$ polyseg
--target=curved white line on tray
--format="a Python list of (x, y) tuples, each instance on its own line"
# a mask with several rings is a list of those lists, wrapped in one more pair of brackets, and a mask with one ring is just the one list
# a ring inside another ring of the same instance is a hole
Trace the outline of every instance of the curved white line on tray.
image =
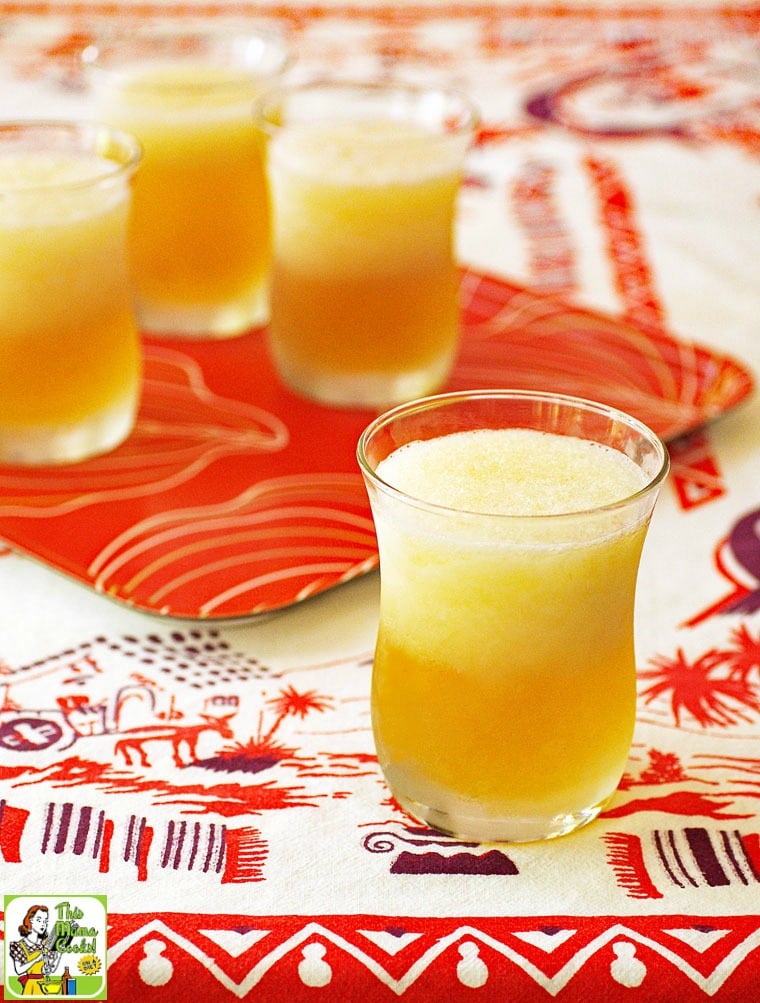
[[(639, 366), (643, 366), (642, 375), (650, 374), (659, 390), (659, 396), (669, 399), (678, 399), (680, 395), (673, 368), (663, 356), (654, 338), (634, 327), (620, 325), (611, 331), (610, 327), (594, 318), (583, 318), (579, 321), (572, 313), (558, 311), (553, 315), (540, 318), (542, 330), (527, 329), (526, 334), (531, 340), (531, 346), (539, 349), (538, 339), (555, 338), (559, 335), (562, 343), (574, 339), (572, 356), (575, 368), (579, 363), (578, 343), (587, 340), (588, 358), (593, 366), (598, 381), (603, 368), (596, 363), (602, 353), (620, 365), (620, 345), (624, 345)], [(687, 354), (691, 359), (691, 366), (695, 365), (693, 348), (689, 346)], [(638, 374), (639, 370), (632, 370), (633, 378)], [(613, 339), (612, 347), (604, 348)], [(616, 352), (614, 345), (615, 340), (618, 347)]]
[[(302, 559), (308, 558), (312, 560), (326, 559), (341, 562), (341, 566), (353, 567), (357, 560), (365, 560), (367, 556), (366, 549), (335, 546), (331, 547), (293, 547), (287, 546), (266, 551), (238, 554), (201, 565), (175, 577), (165, 583), (148, 597), (149, 604), (154, 607), (158, 605), (170, 595), (184, 588), (189, 583), (197, 583), (202, 579), (218, 572), (244, 567), (254, 571), (257, 564), (268, 559), (277, 559), (281, 568), (286, 557)], [(313, 566), (289, 561), (282, 570), (299, 573), (299, 568)]]
[[(95, 475), (104, 481), (107, 475), (116, 482), (111, 486), (99, 490), (98, 495), (104, 495), (107, 490), (126, 490), (142, 487), (142, 482), (134, 483), (134, 474), (141, 470), (150, 472), (150, 478), (156, 478), (156, 470), (162, 467), (175, 468), (192, 466), (194, 470), (203, 469), (211, 461), (234, 452), (248, 451), (252, 440), (227, 437), (224, 429), (210, 427), (204, 430), (203, 443), (196, 441), (174, 448), (166, 447), (166, 426), (139, 419), (133, 437), (115, 452), (76, 467), (46, 469), (44, 480), (46, 496), (53, 492), (81, 492), (82, 487), (91, 484)], [(40, 482), (39, 473), (20, 473), (0, 474), (0, 487), (20, 489), (27, 485), (38, 486)], [(164, 490), (168, 482), (168, 477), (156, 481), (159, 490)], [(154, 441), (159, 448), (154, 453), (149, 450)], [(128, 472), (131, 467), (132, 475), (128, 481)], [(187, 439), (186, 429), (182, 438)], [(212, 449), (205, 441), (211, 442)], [(201, 448), (205, 451), (198, 455)]]
[[(147, 345), (144, 350), (145, 370), (143, 381), (147, 387), (155, 384), (164, 388), (158, 400), (166, 393), (176, 392), (186, 387), (202, 402), (225, 413), (244, 416), (249, 420), (260, 420), (263, 425), (284, 426), (280, 420), (263, 409), (254, 404), (218, 395), (208, 387), (201, 367), (195, 360), (178, 350), (151, 345)], [(149, 372), (152, 363), (161, 366), (161, 362), (178, 370), (187, 377), (186, 383), (164, 379)]]
[[(0, 505), (0, 516), (20, 516), (26, 518), (52, 518), (94, 505), (156, 495), (173, 489), (192, 479), (219, 458), (228, 455), (229, 451), (223, 448), (208, 449), (192, 463), (158, 481), (148, 480), (130, 486), (122, 485), (104, 490), (84, 492), (68, 499), (35, 510), (30, 507), (34, 496), (24, 496), (22, 505), (10, 504)], [(49, 496), (41, 496), (40, 501), (44, 504)], [(0, 477), (0, 488), (3, 482)]]
[(696, 347), (680, 340), (677, 345), (677, 349), (679, 360), (679, 366), (678, 370), (680, 381), (678, 396), (680, 400), (689, 405), (695, 406), (695, 402), (699, 400), (700, 394), (700, 383)]
[[(30, 507), (34, 496), (27, 496), (22, 499), (23, 505), (0, 505), (0, 516), (20, 516), (26, 518), (51, 518), (70, 513), (93, 505), (160, 494), (184, 483), (203, 470), (218, 457), (226, 454), (224, 450), (209, 450), (195, 461), (176, 473), (161, 480), (145, 482), (129, 487), (123, 485), (106, 490), (85, 492), (59, 502), (35, 510)], [(44, 504), (49, 496), (43, 496), (40, 500)]]
[[(289, 443), (289, 429), (278, 416), (255, 405), (216, 395), (206, 386), (200, 365), (179, 351), (148, 346), (145, 351), (146, 365), (141, 410), (131, 437), (120, 449), (82, 465), (53, 472), (45, 480), (45, 494), (37, 492), (38, 477), (16, 473), (10, 477), (0, 476), (0, 487), (18, 491), (30, 484), (30, 493), (22, 498), (23, 506), (11, 503), (0, 506), (0, 515), (48, 518), (65, 514), (92, 505), (162, 493), (189, 481), (217, 459), (236, 452), (269, 453), (282, 451)], [(150, 376), (151, 365), (163, 365), (184, 378), (180, 381)], [(162, 467), (171, 468), (157, 480), (156, 472)], [(152, 411), (167, 412), (165, 421)], [(177, 440), (174, 448), (166, 444), (173, 439)], [(157, 452), (151, 452), (151, 445), (158, 446)], [(56, 499), (62, 493), (70, 497)]]
[[(353, 565), (343, 573), (337, 581), (332, 584), (336, 585), (343, 584), (376, 569), (378, 563), (377, 554), (361, 562)], [(301, 589), (295, 594), (294, 601), (298, 602), (313, 595), (324, 591), (324, 577), (323, 579), (310, 581)]]
[[(250, 579), (220, 593), (209, 600), (200, 607), (200, 616), (206, 616), (227, 602), (249, 592), (254, 592), (264, 586), (274, 583), (298, 577), (331, 574), (339, 574), (339, 581), (348, 574), (350, 578), (355, 572), (354, 566), (342, 563), (336, 564), (327, 563), (310, 565), (302, 565), (298, 567), (284, 569)], [(313, 589), (315, 583), (310, 583), (309, 587)]]
[[(577, 344), (564, 337), (560, 343), (553, 341), (548, 345), (544, 345), (542, 340), (535, 338), (527, 345), (522, 345), (517, 337), (511, 345), (500, 345), (502, 358), (496, 351), (480, 355), (484, 364), (489, 366), (493, 375), (495, 364), (503, 364), (503, 372), (512, 374), (516, 368), (529, 372), (534, 378), (538, 372), (544, 381), (553, 371), (570, 379), (577, 379), (585, 373), (599, 389), (602, 384), (614, 390), (619, 386), (630, 389), (658, 400), (681, 398), (676, 394), (666, 399), (647, 386), (646, 372), (631, 365), (631, 356), (623, 357), (616, 346), (595, 344), (588, 354), (588, 365), (583, 365), (584, 359), (579, 353)], [(463, 353), (464, 362), (476, 354), (470, 350)], [(649, 361), (636, 356), (635, 362)], [(656, 374), (652, 372), (653, 382), (657, 382)]]
[[(233, 452), (248, 451), (253, 443), (239, 438), (232, 444), (216, 431), (216, 445), (184, 449), (173, 453), (164, 453), (167, 463), (145, 463), (146, 455), (143, 451), (138, 459), (146, 474), (135, 483), (135, 478), (123, 478), (127, 468), (132, 465), (131, 457), (125, 456), (121, 474), (117, 470), (115, 475), (123, 477), (122, 482), (108, 488), (80, 492), (78, 482), (58, 483), (54, 489), (60, 492), (78, 492), (72, 497), (50, 504), (50, 494), (22, 496), (21, 504), (0, 504), (0, 516), (22, 516), (26, 518), (46, 518), (60, 516), (93, 505), (151, 496), (169, 491), (191, 480), (218, 459), (228, 456)], [(176, 466), (176, 457), (191, 452), (196, 458), (190, 463), (185, 462), (176, 470), (156, 480), (155, 471), (158, 466)], [(0, 487), (18, 485), (19, 478), (7, 479), (0, 475)], [(83, 470), (81, 477), (87, 476), (87, 483), (92, 483), (92, 471), (87, 474)], [(35, 510), (32, 506), (37, 498), (40, 508)], [(30, 478), (29, 483), (36, 488), (38, 482)], [(210, 431), (207, 438), (212, 439), (214, 433)], [(197, 455), (199, 448), (203, 448), (201, 455)], [(46, 487), (50, 487), (51, 482), (46, 480)]]
[[(280, 525), (250, 531), (227, 534), (221, 539), (217, 537), (206, 537), (168, 551), (149, 563), (142, 564), (139, 571), (123, 584), (123, 592), (127, 594), (133, 593), (145, 582), (173, 563), (211, 550), (215, 551), (271, 539), (282, 539), (283, 529)], [(287, 538), (294, 541), (299, 538), (312, 539), (324, 538), (329, 540), (338, 539), (343, 543), (352, 543), (362, 547), (364, 554), (374, 552), (376, 545), (374, 531), (352, 532), (341, 526), (337, 538), (335, 526), (303, 525), (287, 525)], [(173, 537), (192, 534), (171, 533), (155, 537), (150, 541), (154, 546)]]
[[(165, 511), (149, 517), (133, 525), (113, 539), (95, 557), (88, 568), (88, 573), (92, 575), (102, 573), (105, 565), (127, 543), (145, 534), (152, 535), (157, 528), (171, 524), (182, 522), (186, 532), (188, 522), (199, 518), (212, 519), (216, 516), (228, 517), (254, 502), (268, 500), (278, 500), (282, 507), (284, 497), (291, 497), (298, 501), (309, 500), (315, 489), (332, 488), (326, 495), (327, 499), (334, 503), (336, 489), (352, 488), (351, 494), (363, 505), (367, 504), (363, 486), (359, 475), (336, 475), (304, 474), (271, 479), (252, 486), (233, 498), (218, 503)], [(337, 519), (355, 521), (355, 525), (365, 525), (366, 521), (341, 512), (336, 515)], [(299, 514), (293, 507), (287, 510)], [(239, 519), (229, 525), (239, 524)]]
[[(667, 401), (652, 395), (647, 396), (635, 387), (624, 390), (618, 387), (610, 389), (610, 394), (614, 394), (614, 400), (606, 399), (616, 406), (635, 415), (648, 424), (655, 427), (659, 435), (666, 439), (670, 438), (705, 421), (704, 412), (680, 401)], [(574, 375), (562, 372), (552, 375), (547, 371), (555, 390), (597, 400), (604, 396), (600, 392), (599, 381), (590, 376), (586, 381), (578, 373)], [(487, 362), (477, 365), (461, 364), (458, 370), (459, 381), (471, 387), (491, 387), (493, 383), (493, 370), (488, 368)], [(537, 388), (534, 374), (529, 370), (522, 372), (515, 367), (510, 385), (516, 388)]]
[[(504, 303), (502, 289), (495, 285), (492, 302), (499, 306), (493, 313), (472, 317), (472, 310), (467, 327), (468, 338), (487, 339), (494, 335), (504, 340), (506, 345), (519, 344), (520, 332), (531, 339), (542, 333), (551, 336), (568, 331), (593, 339), (599, 332), (607, 338), (612, 337), (630, 345), (637, 354), (648, 362), (662, 392), (672, 397), (678, 396), (673, 369), (667, 362), (660, 351), (656, 335), (651, 335), (624, 320), (618, 321), (585, 313), (581, 306), (577, 309), (559, 300), (519, 290)], [(466, 275), (461, 286), (471, 297), (465, 308), (477, 297), (479, 303), (488, 302), (489, 281), (487, 276), (471, 283)], [(694, 370), (694, 347), (680, 342), (678, 351), (684, 359), (690, 358)], [(537, 333), (534, 328), (537, 324), (540, 329)], [(594, 343), (594, 350), (600, 347)]]
[(183, 441), (189, 439), (199, 445), (205, 442), (216, 444), (222, 443), (231, 449), (254, 449), (258, 452), (278, 452), (286, 447), (290, 438), (288, 428), (275, 416), (270, 414), (271, 422), (262, 428), (242, 427), (237, 428), (211, 421), (190, 421), (176, 422), (174, 414), (171, 421), (163, 421), (153, 416), (141, 416), (136, 425), (136, 430), (149, 438), (153, 436), (162, 440), (173, 437)]
[[(206, 542), (211, 529), (217, 530), (212, 545), (226, 544), (229, 539), (228, 530), (281, 520), (296, 520), (301, 524), (311, 520), (333, 523), (341, 526), (350, 525), (370, 531), (373, 525), (372, 519), (334, 508), (330, 505), (319, 506), (311, 505), (281, 504), (277, 507), (263, 509), (245, 514), (215, 518), (207, 515), (207, 509), (178, 509), (165, 513), (165, 519), (150, 520), (156, 524), (164, 522), (172, 526), (159, 532), (148, 532), (144, 535), (144, 523), (136, 525), (121, 535), (120, 539), (125, 541), (143, 536), (141, 541), (129, 547), (129, 559), (157, 546), (162, 546), (172, 540), (202, 534)], [(288, 533), (301, 528), (298, 524), (293, 528), (289, 524), (285, 527)], [(207, 518), (201, 519), (197, 517), (205, 514)], [(310, 527), (306, 525), (303, 531), (308, 531)], [(128, 555), (123, 551), (121, 558)]]
[[(285, 519), (303, 523), (304, 519), (314, 519), (336, 526), (336, 532), (341, 532), (340, 526), (347, 525), (365, 530), (369, 535), (372, 531), (373, 523), (369, 517), (362, 517), (329, 507), (290, 506), (269, 509), (258, 513), (229, 520), (198, 519), (190, 525), (187, 521), (188, 515), (180, 510), (171, 514), (178, 523), (176, 528), (163, 534), (151, 534), (120, 553), (115, 553), (106, 563), (102, 564), (95, 580), (96, 587), (107, 590), (107, 581), (131, 561), (171, 539), (182, 539), (191, 535), (204, 534), (215, 546), (224, 545), (225, 537), (221, 531), (228, 527), (239, 528), (247, 524), (259, 522), (267, 523), (280, 522)], [(120, 539), (125, 545), (130, 538), (141, 535), (137, 533), (123, 533)], [(94, 574), (95, 570), (92, 564), (89, 571)], [(290, 530), (285, 526), (284, 531)]]

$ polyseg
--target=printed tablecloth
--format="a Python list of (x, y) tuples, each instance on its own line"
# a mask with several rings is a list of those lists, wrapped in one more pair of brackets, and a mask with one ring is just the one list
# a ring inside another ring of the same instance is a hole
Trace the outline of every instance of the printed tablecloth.
[[(571, 837), (545, 844), (477, 846), (438, 835), (407, 818), (388, 796), (373, 753), (368, 698), (379, 583), (372, 571), (274, 614), (241, 622), (176, 619), (136, 611), (6, 547), (0, 551), (0, 889), (7, 896), (106, 895), (108, 916), (108, 999), (407, 1000), (748, 1000), (757, 996), (760, 972), (760, 405), (752, 394), (722, 418), (670, 442), (673, 470), (656, 512), (641, 568), (636, 624), (639, 697), (635, 742), (619, 791), (601, 818)], [(292, 73), (382, 74), (451, 82), (469, 92), (482, 109), (483, 123), (469, 161), (457, 237), (462, 265), (623, 320), (643, 332), (696, 341), (760, 371), (760, 9), (745, 6), (533, 7), (498, 5), (61, 4), (0, 3), (0, 117), (82, 117), (88, 100), (70, 59), (103, 24), (159, 18), (259, 20), (288, 31), (299, 59)], [(372, 532), (366, 523), (346, 527), (346, 541)], [(145, 519), (160, 516), (145, 497)], [(80, 526), (82, 551), (92, 545)]]

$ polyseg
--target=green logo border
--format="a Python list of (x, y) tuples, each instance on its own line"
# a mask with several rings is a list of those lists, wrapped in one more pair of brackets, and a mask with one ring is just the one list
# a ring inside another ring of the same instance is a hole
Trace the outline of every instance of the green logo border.
[[(87, 921), (86, 903), (97, 902), (102, 912), (102, 932), (98, 931), (97, 940), (97, 956), (101, 962), (101, 968), (96, 974), (89, 976), (82, 974), (76, 966), (71, 974), (78, 984), (77, 992), (66, 996), (56, 993), (46, 994), (53, 998), (64, 998), (76, 1000), (108, 1000), (107, 975), (108, 927), (107, 895), (102, 894), (50, 894), (4, 894), (3, 993), (4, 1000), (18, 1000), (31, 998), (23, 995), (23, 987), (11, 986), (11, 979), (17, 983), (18, 979), (10, 952), (11, 943), (18, 939), (16, 928), (19, 918), (14, 918), (10, 926), (8, 920), (9, 906), (21, 899), (25, 902), (24, 911), (36, 904), (44, 905), (53, 910), (63, 903), (71, 903), (75, 906), (83, 907), (85, 924)], [(60, 960), (53, 979), (60, 978), (66, 961)], [(89, 992), (81, 984), (85, 978), (89, 983)], [(74, 966), (79, 958), (72, 954)], [(96, 927), (100, 927), (101, 919), (99, 914)], [(62, 954), (62, 959), (68, 955)], [(67, 967), (72, 967), (72, 961)]]

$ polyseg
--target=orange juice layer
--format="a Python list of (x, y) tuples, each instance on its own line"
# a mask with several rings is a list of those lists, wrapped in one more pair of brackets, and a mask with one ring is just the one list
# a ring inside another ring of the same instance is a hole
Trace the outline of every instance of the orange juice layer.
[(251, 78), (200, 64), (196, 66), (135, 70), (119, 88), (104, 90), (100, 110), (105, 120), (137, 135), (143, 146), (143, 160), (135, 181), (132, 233), (135, 283), (145, 301), (183, 306), (224, 302), (258, 288), (269, 267), (269, 215), (260, 147), (250, 107), (257, 88)]
[[(274, 273), (271, 294), (273, 309), (272, 336), (276, 345), (285, 342), (285, 350), (295, 366), (329, 368), (338, 373), (362, 372), (368, 369), (379, 372), (422, 367), (443, 352), (453, 351), (459, 326), (456, 302), (457, 278), (454, 267), (446, 263), (430, 267), (421, 262), (398, 271), (364, 276), (338, 277), (300, 273), (281, 264)], [(285, 332), (298, 333), (290, 339)]]
[[(636, 574), (645, 528), (610, 530), (596, 540), (586, 521), (550, 534), (530, 518), (474, 520), (465, 516), (457, 527), (416, 513), (390, 527), (379, 522), (382, 594), (381, 624), (373, 678), (373, 721), (380, 760), (393, 788), (423, 804), (462, 811), (462, 803), (478, 801), (477, 809), (493, 815), (549, 816), (590, 806), (609, 795), (622, 775), (631, 739), (636, 709), (632, 611)], [(377, 471), (385, 481), (428, 500), (481, 512), (532, 514), (584, 509), (627, 497), (643, 485), (638, 469), (622, 455), (580, 440), (524, 430), (464, 433), (404, 447), (381, 464)]]
[[(0, 184), (7, 189), (15, 172), (23, 181), (18, 197), (8, 196), (0, 202), (0, 372), (3, 385), (0, 419), (5, 426), (26, 427), (75, 423), (135, 395), (139, 376), (139, 344), (132, 314), (124, 246), (127, 206), (125, 189), (118, 185), (76, 187), (76, 183), (113, 172), (115, 166), (108, 161), (60, 154), (46, 155), (29, 154), (3, 157), (0, 161)], [(57, 183), (68, 186), (52, 191), (32, 188)]]
[(396, 370), (424, 365), (453, 351), (457, 335), (456, 276), (451, 247), (452, 218), (459, 177), (459, 157), (423, 129), (381, 122), (352, 124), (349, 129), (321, 126), (294, 128), (271, 141), (269, 154), (272, 197), (276, 216), (272, 286), (272, 339), (276, 350), (298, 365), (347, 372)]

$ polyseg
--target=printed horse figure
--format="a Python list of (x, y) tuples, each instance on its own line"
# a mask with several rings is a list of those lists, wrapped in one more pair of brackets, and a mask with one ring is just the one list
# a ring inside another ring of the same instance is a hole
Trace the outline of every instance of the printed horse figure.
[[(131, 752), (138, 753), (140, 766), (151, 766), (144, 747), (147, 742), (169, 742), (172, 747), (172, 754), (175, 765), (179, 767), (192, 763), (196, 757), (196, 747), (200, 734), (206, 731), (218, 732), (222, 738), (234, 738), (234, 733), (229, 723), (234, 714), (219, 716), (201, 714), (202, 723), (188, 726), (176, 725), (155, 725), (123, 731), (114, 746), (114, 755), (121, 754), (127, 765), (133, 765)], [(184, 763), (180, 754), (180, 746), (184, 742), (187, 748), (188, 762)]]

